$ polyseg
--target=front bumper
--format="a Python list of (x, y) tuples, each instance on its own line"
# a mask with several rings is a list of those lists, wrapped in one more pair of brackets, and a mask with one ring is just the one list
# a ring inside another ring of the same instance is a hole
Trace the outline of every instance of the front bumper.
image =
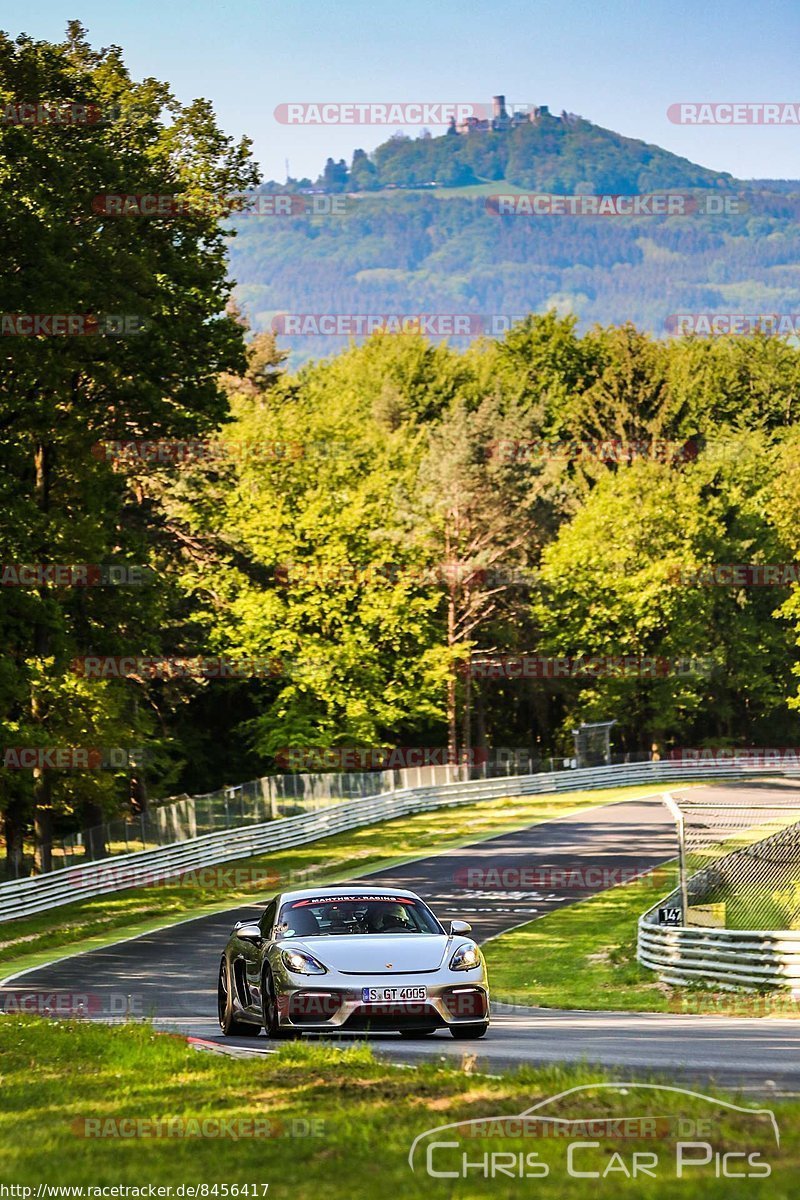
[[(444, 1027), (488, 1021), (490, 1013), (488, 983), (480, 969), (464, 974), (475, 978), (453, 979), (452, 972), (445, 982), (438, 971), (426, 979), (427, 973), (395, 978), (362, 976), (337, 976), (328, 983), (316, 976), (299, 983), (294, 980), (278, 988), (278, 1018), (281, 1026), (306, 1030), (345, 1029), (399, 1030), (429, 1027)], [(368, 987), (417, 987), (421, 985), (427, 988), (426, 1000), (364, 1003), (362, 989)]]

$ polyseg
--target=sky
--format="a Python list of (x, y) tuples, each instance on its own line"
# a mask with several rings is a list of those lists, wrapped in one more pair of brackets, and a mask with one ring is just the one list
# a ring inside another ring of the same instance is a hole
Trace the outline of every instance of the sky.
[(226, 133), (251, 136), (265, 179), (285, 179), (287, 159), (292, 177), (317, 176), (328, 156), (350, 160), (355, 147), (372, 150), (399, 126), (285, 125), (274, 119), (276, 105), (299, 102), (487, 102), (498, 92), (517, 104), (547, 104), (554, 113), (565, 109), (620, 133), (654, 143), (700, 164), (744, 178), (800, 178), (800, 126), (688, 126), (671, 123), (667, 107), (678, 102), (800, 102), (800, 5), (797, 0), (708, 0), (701, 4), (684, 0), (494, 0), (409, 0), (397, 5), (371, 0), (40, 0), (30, 9), (0, 0), (0, 27), (13, 36), (21, 32), (46, 40), (60, 40), (68, 19), (81, 19), (94, 46), (120, 44), (133, 77), (155, 76), (169, 82), (180, 101), (202, 96), (211, 100)]

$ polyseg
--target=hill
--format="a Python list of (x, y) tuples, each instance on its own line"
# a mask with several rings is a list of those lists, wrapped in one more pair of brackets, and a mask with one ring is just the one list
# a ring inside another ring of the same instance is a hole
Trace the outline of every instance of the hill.
[[(336, 199), (336, 211), (329, 214), (298, 213), (289, 217), (243, 215), (235, 218), (236, 237), (231, 242), (231, 271), (238, 284), (238, 300), (256, 329), (270, 328), (276, 314), (471, 314), (474, 330), (502, 331), (506, 321), (521, 313), (550, 309), (577, 314), (581, 326), (630, 320), (660, 336), (668, 332), (670, 315), (679, 312), (791, 312), (800, 308), (800, 233), (797, 225), (800, 185), (792, 181), (741, 182), (654, 147), (565, 114), (507, 130), (417, 138), (392, 137), (369, 156), (357, 150), (351, 168), (329, 162), (318, 186)], [(610, 216), (498, 215), (489, 197), (522, 190), (570, 195), (692, 192), (698, 200), (682, 215)], [(282, 338), (296, 362), (337, 351), (348, 338), (312, 335)], [(323, 206), (334, 201), (309, 195), (308, 202)], [(715, 197), (715, 213), (704, 215), (709, 196)]]
[(446, 135), (431, 137), (427, 130), (416, 140), (398, 132), (369, 155), (357, 148), (350, 165), (329, 159), (316, 184), (327, 192), (356, 192), (403, 188), (460, 188), (487, 182), (501, 183), (518, 188), (554, 192), (646, 192), (676, 187), (711, 188), (729, 184), (733, 177), (704, 168), (661, 148), (602, 128), (572, 113), (551, 114), (544, 106), (525, 116), (505, 116), (499, 122), (488, 119), (477, 123), (489, 128), (456, 127), (455, 121)]
[(372, 157), (374, 177), (360, 165), (364, 161), (356, 155), (350, 173), (350, 186), (419, 186), (432, 183), (452, 188), (484, 181), (502, 181), (527, 189), (560, 193), (589, 192), (646, 192), (673, 187), (714, 187), (730, 179), (643, 141), (627, 138), (569, 113), (553, 116), (546, 112), (531, 121), (506, 130), (444, 135), (436, 138), (393, 137), (377, 148)]

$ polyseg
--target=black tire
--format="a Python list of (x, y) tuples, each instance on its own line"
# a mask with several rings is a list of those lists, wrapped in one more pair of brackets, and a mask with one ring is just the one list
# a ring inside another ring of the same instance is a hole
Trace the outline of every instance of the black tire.
[(274, 1040), (291, 1040), (300, 1036), (301, 1031), (296, 1029), (279, 1025), (273, 978), (270, 970), (266, 967), (262, 979), (262, 1004), (263, 1024), (267, 1038)]
[(453, 1037), (458, 1040), (475, 1039), (482, 1038), (486, 1033), (488, 1029), (488, 1022), (483, 1022), (458, 1025), (451, 1025), (450, 1030)]
[(399, 1031), (401, 1037), (409, 1039), (424, 1037), (434, 1034), (436, 1031), (437, 1026), (432, 1026), (415, 1029), (404, 1029)]
[(218, 1018), (221, 1030), (225, 1036), (250, 1037), (257, 1037), (260, 1033), (260, 1027), (254, 1024), (237, 1020), (233, 1013), (233, 1003), (230, 985), (230, 976), (226, 956), (222, 955), (218, 980)]

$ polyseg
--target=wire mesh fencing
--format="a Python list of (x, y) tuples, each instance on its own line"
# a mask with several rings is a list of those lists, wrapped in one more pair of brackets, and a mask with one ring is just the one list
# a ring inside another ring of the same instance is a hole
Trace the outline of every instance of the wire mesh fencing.
[[(51, 871), (116, 856), (149, 850), (224, 830), (304, 814), (345, 800), (375, 796), (402, 788), (437, 786), (456, 782), (557, 772), (566, 773), (580, 765), (575, 758), (543, 757), (534, 749), (512, 748), (495, 751), (478, 764), (448, 763), (356, 772), (335, 771), (303, 772), (270, 775), (203, 794), (171, 797), (143, 812), (113, 819), (88, 829), (54, 838), (50, 857)], [(652, 756), (644, 752), (609, 755), (611, 763), (649, 761)], [(41, 873), (31, 846), (25, 857), (25, 875)]]
[(347, 774), (301, 774), (268, 776), (198, 795), (176, 797), (137, 815), (110, 821), (54, 841), (52, 858), (54, 869), (173, 844), (225, 830), (302, 814), (349, 799), (381, 794), (399, 787), (398, 772), (363, 772)]
[(517, 752), (474, 767), (450, 764), (355, 772), (327, 771), (272, 775), (198, 795), (173, 797), (142, 813), (113, 820), (52, 841), (52, 870), (124, 854), (149, 850), (224, 830), (303, 814), (347, 800), (379, 795), (405, 787), (432, 786), (471, 779), (525, 774), (547, 769), (540, 759), (527, 752)]
[(672, 800), (679, 814), (678, 829), (681, 845), (681, 889), (683, 894), (684, 924), (743, 930), (800, 930), (800, 797), (797, 786), (775, 780), (763, 787), (763, 800), (752, 796), (760, 788), (750, 782), (740, 801), (735, 798), (735, 789), (728, 788), (724, 800), (695, 799), (690, 792)]

